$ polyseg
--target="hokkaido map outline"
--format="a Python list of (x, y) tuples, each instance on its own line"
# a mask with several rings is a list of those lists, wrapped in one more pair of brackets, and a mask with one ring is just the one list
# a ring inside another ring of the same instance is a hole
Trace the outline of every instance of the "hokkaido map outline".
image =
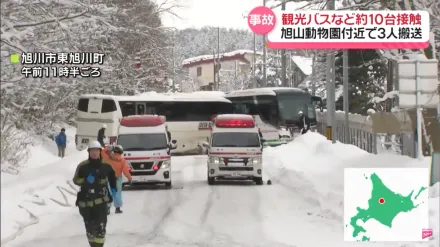
[(422, 228), (429, 228), (428, 186), (429, 180), (429, 169), (421, 168), (346, 168), (344, 172), (344, 237), (346, 241), (422, 241)]

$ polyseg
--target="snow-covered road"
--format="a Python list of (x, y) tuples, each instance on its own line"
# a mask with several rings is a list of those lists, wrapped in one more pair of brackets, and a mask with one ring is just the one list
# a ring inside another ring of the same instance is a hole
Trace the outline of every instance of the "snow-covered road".
[[(225, 183), (209, 186), (206, 180), (206, 156), (173, 157), (173, 182), (175, 189), (169, 190), (148, 188), (127, 190), (123, 192), (124, 201), (123, 214), (109, 216), (106, 247), (202, 246), (277, 247), (312, 247), (316, 246), (337, 247), (355, 247), (371, 245), (371, 242), (343, 242), (343, 221), (344, 198), (343, 171), (346, 167), (396, 167), (424, 167), (426, 163), (402, 156), (390, 155), (371, 155), (353, 146), (342, 144), (331, 144), (326, 138), (311, 132), (289, 144), (275, 148), (267, 148), (264, 152), (264, 179), (272, 179), (272, 185), (259, 186), (246, 182)], [(68, 157), (33, 168), (29, 166), (17, 176), (2, 175), (2, 247), (44, 247), (51, 246), (74, 247), (87, 246), (83, 223), (77, 209), (73, 206), (75, 198), (74, 190), (65, 181), (70, 181), (77, 164), (87, 156), (86, 152), (75, 151), (72, 145)], [(430, 242), (408, 243), (391, 242), (375, 243), (375, 247), (438, 247), (438, 188), (438, 184), (430, 189), (430, 225), (434, 231), (434, 237)], [(53, 156), (41, 147), (31, 161), (37, 160), (38, 156)]]
[[(338, 222), (328, 221), (328, 226), (323, 229), (322, 218), (313, 212), (313, 202), (307, 202), (297, 194), (302, 191), (292, 190), (285, 186), (278, 184), (259, 186), (247, 182), (223, 183), (208, 187), (206, 180), (206, 157), (202, 156), (175, 157), (173, 163), (174, 171), (172, 175), (176, 189), (168, 190), (153, 189), (124, 191), (124, 213), (119, 215), (112, 214), (109, 219), (106, 247), (178, 246), (312, 246), (315, 241), (317, 246), (322, 243), (322, 239), (310, 237), (315, 233), (320, 236), (327, 235), (329, 246), (342, 246), (342, 237)], [(86, 246), (83, 223), (76, 209), (72, 211), (49, 217), (36, 226), (27, 228), (25, 234), (8, 246), (15, 247), (29, 246), (36, 247), (58, 246), (71, 247)], [(317, 226), (313, 221), (321, 221)], [(183, 185), (183, 189), (177, 188)]]

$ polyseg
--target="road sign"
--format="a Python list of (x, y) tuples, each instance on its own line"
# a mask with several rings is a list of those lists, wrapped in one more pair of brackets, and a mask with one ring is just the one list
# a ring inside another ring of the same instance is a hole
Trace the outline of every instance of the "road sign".
[[(399, 99), (399, 108), (413, 109), (418, 107), (427, 108), (436, 108), (439, 102), (438, 83), (438, 60), (434, 59), (429, 59), (425, 60), (404, 60), (398, 61), (398, 77)], [(420, 95), (416, 95), (418, 91)]]

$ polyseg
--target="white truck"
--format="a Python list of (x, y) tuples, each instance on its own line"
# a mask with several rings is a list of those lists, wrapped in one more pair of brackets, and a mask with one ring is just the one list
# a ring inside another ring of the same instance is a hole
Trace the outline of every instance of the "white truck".
[(207, 174), (208, 185), (213, 185), (216, 180), (252, 180), (258, 185), (263, 185), (263, 165), (262, 154), (264, 141), (260, 131), (256, 126), (254, 118), (250, 115), (238, 114), (222, 114), (216, 116), (213, 120), (212, 131), (210, 141), (203, 144), (208, 151)]
[[(171, 140), (171, 136), (166, 127), (166, 120), (164, 116), (150, 115), (135, 115), (122, 118), (118, 129), (117, 144), (124, 148), (124, 157), (130, 167), (130, 172), (133, 184), (165, 184), (166, 187), (172, 187), (171, 168), (171, 150), (176, 148), (176, 140)], [(124, 186), (128, 181), (124, 180)]]

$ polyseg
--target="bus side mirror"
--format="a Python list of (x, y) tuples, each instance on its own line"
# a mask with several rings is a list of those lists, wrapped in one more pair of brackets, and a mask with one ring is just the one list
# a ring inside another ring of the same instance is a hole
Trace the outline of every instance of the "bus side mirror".
[(172, 144), (176, 144), (178, 142), (176, 140), (172, 140), (171, 142)]
[(260, 139), (261, 143), (263, 144), (267, 141), (265, 139)]

